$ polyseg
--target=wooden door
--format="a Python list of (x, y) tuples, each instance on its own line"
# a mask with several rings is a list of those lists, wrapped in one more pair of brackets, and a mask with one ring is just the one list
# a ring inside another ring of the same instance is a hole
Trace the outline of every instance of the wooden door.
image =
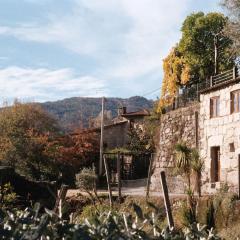
[(220, 172), (221, 168), (220, 165), (220, 147), (218, 146), (216, 147), (212, 147), (211, 150), (211, 182), (219, 182), (220, 180)]

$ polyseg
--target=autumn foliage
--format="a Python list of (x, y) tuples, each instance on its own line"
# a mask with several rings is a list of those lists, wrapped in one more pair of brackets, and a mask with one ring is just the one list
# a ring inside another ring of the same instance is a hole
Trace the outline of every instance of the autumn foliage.
[(162, 85), (162, 89), (160, 102), (159, 107), (161, 108), (166, 105), (168, 105), (172, 103), (174, 98), (177, 94), (178, 90), (180, 86), (186, 84), (190, 79), (190, 68), (183, 56), (178, 52), (177, 48), (173, 48), (169, 54), (163, 61), (163, 65), (164, 77)]
[(92, 164), (96, 159), (94, 158), (99, 152), (99, 143), (98, 136), (93, 132), (85, 130), (80, 130), (70, 134), (68, 134), (58, 139), (55, 143), (58, 147), (58, 161), (62, 164), (67, 164), (72, 166), (76, 169), (80, 169), (82, 167), (88, 166)]
[[(236, 57), (231, 53), (232, 41), (229, 37), (224, 34), (224, 30), (228, 23), (228, 19), (222, 13), (211, 13), (205, 14), (201, 12), (190, 14), (183, 22), (181, 30), (182, 32), (182, 36), (178, 44), (174, 47), (163, 61), (163, 69), (164, 75), (162, 85), (161, 98), (159, 104), (159, 111), (165, 106), (172, 104), (175, 98), (178, 97), (179, 88), (191, 86), (191, 84), (200, 83), (216, 73), (216, 68), (218, 73), (219, 72), (228, 70), (232, 68), (236, 59)], [(217, 50), (217, 63), (215, 59), (216, 48)]]
[(80, 168), (95, 160), (93, 157), (92, 153), (98, 150), (98, 142), (97, 138), (93, 133), (85, 132), (77, 132), (73, 134), (66, 134), (61, 131), (55, 119), (54, 119), (40, 107), (35, 104), (26, 104), (16, 103), (12, 106), (3, 108), (0, 112), (0, 165), (5, 165), (13, 167), (16, 171), (30, 179), (37, 180), (56, 180), (60, 178), (64, 171), (78, 172)]

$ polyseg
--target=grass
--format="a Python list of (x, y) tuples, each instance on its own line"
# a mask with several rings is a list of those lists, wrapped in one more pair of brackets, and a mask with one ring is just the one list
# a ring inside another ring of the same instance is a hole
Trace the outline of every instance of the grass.
[[(222, 193), (222, 192), (212, 196), (206, 196), (199, 199), (197, 205), (197, 221), (203, 225), (208, 225), (210, 230), (211, 226), (216, 230), (223, 239), (235, 239), (240, 238), (240, 201), (236, 200), (236, 195), (228, 192)], [(154, 213), (156, 220), (156, 224), (162, 229), (166, 227), (167, 223), (163, 199), (160, 197), (150, 197), (147, 203), (145, 197), (140, 197), (130, 196), (128, 197), (124, 197), (122, 204), (118, 203), (117, 197), (114, 197), (114, 205), (111, 210), (118, 212), (126, 212), (134, 217), (135, 212), (133, 207), (136, 205), (142, 209), (143, 216), (149, 216)], [(90, 200), (85, 196), (79, 196), (73, 199), (67, 199), (71, 206), (71, 210), (74, 214), (74, 223), (82, 223), (84, 219), (93, 217), (96, 212), (106, 211), (110, 210), (108, 198), (106, 195), (100, 195), (101, 203), (92, 204)], [(185, 227), (189, 224), (190, 220), (188, 213), (187, 203), (186, 199), (180, 198), (176, 198), (171, 201), (175, 225), (177, 229), (181, 229)], [(148, 229), (144, 230), (148, 232)]]

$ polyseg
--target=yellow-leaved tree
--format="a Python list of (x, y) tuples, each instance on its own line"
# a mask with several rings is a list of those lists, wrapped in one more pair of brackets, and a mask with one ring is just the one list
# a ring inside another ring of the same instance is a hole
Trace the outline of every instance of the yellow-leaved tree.
[(177, 49), (177, 47), (176, 47), (171, 50), (169, 54), (163, 61), (163, 68), (164, 74), (161, 92), (161, 96), (158, 108), (160, 112), (162, 108), (173, 103), (174, 99), (177, 95), (180, 86), (181, 86), (187, 83), (190, 79), (190, 68), (188, 64), (186, 62), (183, 56), (181, 56)]

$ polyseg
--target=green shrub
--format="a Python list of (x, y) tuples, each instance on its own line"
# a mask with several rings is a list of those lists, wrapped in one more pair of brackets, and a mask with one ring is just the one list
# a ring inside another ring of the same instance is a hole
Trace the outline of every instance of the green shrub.
[(235, 206), (237, 198), (236, 194), (230, 192), (226, 192), (220, 191), (213, 197), (213, 203), (215, 219), (215, 223), (216, 223), (215, 227), (218, 229), (220, 229), (224, 227), (228, 227), (228, 226), (232, 221), (233, 223)]
[[(144, 218), (141, 208), (136, 205), (135, 208), (136, 211), (135, 216), (125, 213), (109, 211), (105, 211), (94, 214), (91, 219), (87, 219), (81, 224), (73, 224), (58, 218), (56, 214), (48, 210), (41, 215), (39, 211), (40, 209), (40, 204), (35, 204), (34, 209), (25, 209), (24, 211), (8, 212), (1, 212), (0, 217), (0, 235), (2, 239), (12, 239), (17, 240), (24, 239), (28, 240), (47, 239), (64, 239), (62, 240), (73, 239), (86, 240), (117, 239), (129, 240), (140, 239), (150, 240), (157, 239), (169, 239), (167, 240), (176, 239), (180, 240), (189, 239), (197, 239), (201, 240), (220, 239), (204, 227), (194, 224), (182, 232), (174, 229), (165, 229), (162, 231), (155, 225), (152, 218)], [(151, 232), (147, 233), (144, 229), (147, 224), (151, 227)]]
[(89, 196), (93, 203), (94, 205), (95, 203), (95, 199), (97, 199), (100, 203), (100, 200), (97, 194), (96, 188), (96, 184), (97, 176), (95, 172), (95, 169), (87, 168), (83, 168), (80, 173), (76, 175), (76, 184), (78, 188), (82, 191), (86, 192)]
[(84, 207), (83, 207), (82, 211), (79, 215), (75, 216), (74, 222), (77, 223), (82, 223), (86, 220), (84, 219), (91, 219), (95, 217), (95, 216), (101, 212), (107, 212), (111, 210), (114, 212), (119, 210), (115, 205), (114, 208), (111, 209), (108, 203), (106, 202), (101, 203), (103, 204), (97, 203), (99, 204), (90, 204)]
[(16, 202), (17, 200), (17, 196), (15, 192), (13, 190), (12, 185), (11, 187), (10, 183), (6, 183), (8, 184), (1, 185), (0, 188), (0, 207), (3, 208), (12, 208)]
[(83, 168), (80, 173), (76, 175), (76, 184), (79, 189), (86, 191), (92, 191), (94, 189), (96, 178), (97, 180), (97, 176), (94, 170), (90, 168)]

